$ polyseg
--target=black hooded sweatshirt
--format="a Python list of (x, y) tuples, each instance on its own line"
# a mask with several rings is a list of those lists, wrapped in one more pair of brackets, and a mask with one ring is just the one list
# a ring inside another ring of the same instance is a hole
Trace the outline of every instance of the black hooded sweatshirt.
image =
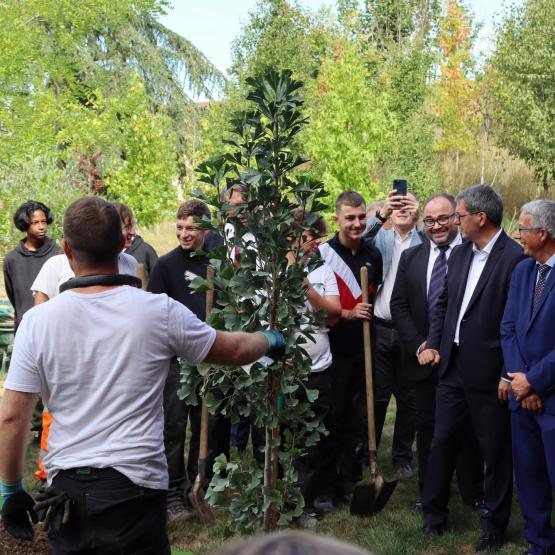
[(3, 268), (5, 288), (9, 299), (15, 310), (15, 328), (17, 328), (25, 312), (31, 308), (34, 304), (34, 299), (31, 291), (31, 287), (44, 262), (53, 256), (59, 254), (60, 250), (57, 244), (46, 236), (44, 243), (35, 251), (28, 250), (24, 245), (27, 238), (22, 239), (17, 245), (15, 249), (10, 252), (4, 257)]
[(134, 257), (138, 263), (142, 263), (144, 267), (146, 279), (148, 280), (151, 271), (158, 258), (158, 256), (154, 248), (143, 240), (143, 238), (138, 235), (136, 235), (132, 243), (125, 251), (128, 254)]

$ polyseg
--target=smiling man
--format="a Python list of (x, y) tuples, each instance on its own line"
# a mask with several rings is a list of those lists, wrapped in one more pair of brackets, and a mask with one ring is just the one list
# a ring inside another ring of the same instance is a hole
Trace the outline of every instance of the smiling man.
[(555, 210), (555, 200), (537, 200), (525, 204), (522, 208), (518, 223), (518, 237), (528, 258), (517, 266), (512, 276), (508, 299), (501, 325), (502, 345), (507, 376), (512, 379), (510, 401), (515, 479), (519, 502), (525, 522), (525, 536), (529, 543), (527, 555), (551, 555), (555, 553), (555, 531), (552, 525), (552, 490), (555, 491), (555, 335), (552, 328), (555, 318)]
[[(210, 218), (210, 211), (204, 203), (194, 198), (182, 204), (177, 211), (176, 224), (176, 236), (179, 243), (178, 247), (158, 259), (152, 270), (147, 289), (153, 293), (165, 293), (191, 310), (201, 321), (205, 321), (205, 293), (195, 292), (190, 286), (190, 281), (197, 276), (206, 277), (206, 271), (209, 261), (209, 257), (194, 255), (199, 250), (208, 251), (222, 243), (221, 239), (199, 228), (195, 220), (204, 217)], [(175, 357), (171, 362), (164, 390), (164, 438), (169, 477), (168, 506), (168, 523), (182, 522), (193, 516), (188, 507), (186, 493), (189, 481), (196, 476), (200, 433), (200, 405), (195, 407), (189, 406), (179, 399), (177, 393), (181, 386), (179, 363)], [(226, 424), (221, 417), (210, 418), (209, 426), (212, 432), (210, 438), (226, 436)], [(192, 434), (186, 470), (184, 461), (184, 452), (187, 424), (189, 420)], [(222, 452), (223, 447), (217, 446), (217, 453)], [(209, 449), (215, 446), (209, 440)], [(206, 468), (211, 469), (211, 460)], [(227, 441), (230, 434), (227, 430)]]
[[(423, 219), (427, 241), (402, 252), (390, 304), (392, 317), (403, 348), (403, 369), (414, 390), (416, 405), (416, 433), (419, 494), (423, 494), (427, 463), (435, 425), (436, 392), (438, 383), (437, 368), (430, 365), (420, 366), (416, 355), (424, 348), (429, 329), (430, 315), (442, 289), (447, 269), (447, 262), (454, 248), (462, 242), (455, 220), (455, 199), (449, 194), (441, 193), (429, 197), (423, 207)], [(464, 501), (475, 509), (479, 508), (483, 497), (483, 460), (469, 421), (467, 441), (457, 460), (457, 475), (460, 493)], [(422, 510), (421, 498), (414, 505), (413, 510)]]
[(362, 477), (362, 464), (358, 451), (367, 439), (362, 321), (371, 317), (372, 304), (362, 303), (362, 293), (360, 281), (360, 270), (362, 266), (368, 267), (369, 287), (369, 297), (372, 303), (377, 289), (382, 279), (382, 258), (378, 250), (362, 238), (366, 225), (366, 211), (364, 199), (357, 192), (347, 191), (337, 197), (334, 219), (340, 231), (331, 239), (319, 247), (320, 255), (335, 273), (339, 291), (341, 307), (340, 323), (328, 333), (334, 362), (330, 376), (333, 394), (331, 413), (332, 427), (330, 431), (330, 442), (334, 447), (334, 459), (335, 476), (330, 476), (328, 487), (324, 487), (315, 498), (313, 505), (316, 512), (324, 513), (334, 510), (334, 500), (349, 502), (355, 485)]

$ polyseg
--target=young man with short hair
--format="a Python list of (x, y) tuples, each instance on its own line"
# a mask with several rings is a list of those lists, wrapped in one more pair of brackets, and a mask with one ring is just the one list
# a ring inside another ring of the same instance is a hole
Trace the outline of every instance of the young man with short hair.
[[(334, 510), (334, 501), (343, 501), (349, 503), (355, 484), (362, 479), (362, 461), (360, 451), (367, 441), (366, 412), (362, 321), (371, 319), (372, 304), (378, 287), (382, 280), (382, 258), (378, 250), (362, 238), (366, 225), (366, 211), (364, 199), (354, 191), (340, 193), (336, 200), (334, 219), (340, 231), (331, 239), (319, 247), (320, 255), (334, 272), (337, 281), (342, 309), (339, 324), (329, 332), (331, 351), (334, 362), (331, 378), (333, 395), (332, 406), (332, 428), (330, 432), (330, 442), (334, 447), (334, 475), (329, 477), (327, 488), (323, 486), (321, 491), (314, 501), (314, 507), (317, 512), (329, 512)], [(364, 266), (368, 269), (370, 304), (363, 303), (359, 269)]]
[[(196, 252), (200, 250), (207, 251), (223, 243), (221, 239), (213, 234), (211, 243), (207, 244), (207, 231), (199, 229), (197, 220), (205, 217), (210, 219), (210, 211), (206, 204), (194, 198), (185, 202), (179, 207), (176, 217), (176, 235), (179, 245), (173, 250), (159, 258), (152, 270), (147, 289), (153, 293), (165, 293), (191, 310), (201, 321), (205, 321), (206, 294), (193, 291), (190, 285), (191, 280), (198, 276), (205, 278), (209, 260), (208, 256), (199, 256)], [(181, 385), (181, 367), (176, 357), (171, 362), (164, 392), (164, 442), (169, 474), (168, 519), (170, 523), (183, 522), (192, 516), (186, 495), (189, 483), (196, 477), (200, 434), (200, 406), (189, 406), (177, 396)], [(213, 458), (222, 452), (227, 452), (229, 441), (229, 421), (219, 416), (211, 417), (209, 421), (210, 432), (209, 453), (207, 468), (211, 472)], [(192, 433), (186, 470), (184, 460), (184, 452), (188, 419), (190, 421)]]

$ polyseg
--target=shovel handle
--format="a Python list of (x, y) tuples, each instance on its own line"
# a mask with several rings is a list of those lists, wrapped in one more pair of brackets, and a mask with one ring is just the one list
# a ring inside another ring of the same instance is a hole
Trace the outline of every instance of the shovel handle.
[[(365, 319), (362, 323), (363, 329), (365, 372), (366, 393), (368, 432), (370, 463), (371, 470), (373, 477), (377, 472), (377, 454), (374, 407), (373, 377), (372, 368), (371, 350), (370, 321)], [(362, 294), (362, 302), (368, 303), (369, 299), (368, 292), (368, 270), (364, 265), (360, 271)]]
[[(199, 474), (205, 475), (205, 467), (208, 448), (208, 408), (205, 397), (203, 396), (201, 408), (200, 440), (199, 443), (199, 457), (198, 466)], [(213, 308), (214, 290), (214, 269), (210, 264), (207, 268), (206, 280), (207, 278), (208, 289), (206, 292), (206, 319), (207, 321)], [(206, 385), (207, 376), (204, 379)]]

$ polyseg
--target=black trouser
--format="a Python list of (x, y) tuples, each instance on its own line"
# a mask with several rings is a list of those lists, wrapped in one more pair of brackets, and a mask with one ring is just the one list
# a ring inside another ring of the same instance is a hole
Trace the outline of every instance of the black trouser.
[[(330, 477), (333, 473), (334, 455), (330, 435), (321, 435), (318, 443), (305, 449), (305, 454), (294, 462), (298, 476), (298, 480), (306, 506), (310, 507), (314, 499), (328, 490)], [(312, 403), (311, 407), (315, 415), (315, 419), (323, 423), (329, 431), (331, 427), (331, 417), (332, 389), (330, 380), (333, 368), (329, 368), (321, 372), (311, 373), (306, 385), (308, 389), (318, 390), (319, 394), (316, 400)]]
[(436, 413), (436, 423), (428, 463), (427, 473), (424, 486), (423, 505), (425, 520), (427, 524), (435, 528), (442, 528), (447, 523), (450, 485), (460, 449), (463, 443), (466, 423), (470, 417), (486, 464), (484, 487), (484, 501), (487, 511), (482, 517), (482, 526), (485, 531), (498, 534), (503, 533), (507, 526), (510, 514), (513, 482), (510, 425), (510, 415), (507, 406), (497, 399), (497, 387), (487, 391), (472, 389), (464, 386), (461, 374), (465, 370), (459, 367), (458, 349), (454, 348), (446, 374), (439, 381), (437, 392)]
[(336, 495), (341, 496), (352, 492), (356, 483), (362, 479), (362, 450), (368, 439), (367, 434), (367, 423), (364, 367), (364, 356), (362, 346), (349, 353), (332, 351), (334, 364), (330, 368), (332, 391), (330, 430), (329, 440), (334, 453), (334, 475), (329, 478), (328, 483), (333, 484)]
[(415, 438), (416, 426), (416, 404), (412, 385), (408, 382), (406, 374), (403, 370), (403, 359), (402, 348), (396, 331), (391, 323), (375, 318), (375, 338), (374, 379), (376, 435), (378, 446), (380, 441), (391, 396), (393, 394), (396, 400), (396, 414), (392, 447), (392, 457), (394, 465), (409, 464), (413, 459), (412, 446)]
[[(169, 474), (169, 487), (168, 496), (169, 500), (179, 498), (184, 500), (191, 481), (195, 479), (197, 473), (200, 435), (200, 400), (198, 406), (190, 406), (178, 397), (177, 393), (181, 387), (180, 378), (180, 366), (177, 359), (172, 359), (164, 390), (164, 442)], [(229, 420), (219, 415), (209, 415), (208, 430), (207, 481), (211, 478), (214, 459), (222, 453), (229, 457)], [(191, 426), (191, 435), (187, 460), (187, 468), (185, 468), (184, 453), (188, 419)]]
[[(413, 387), (415, 395), (417, 415), (416, 426), (416, 438), (418, 469), (418, 480), (420, 497), (422, 497), (428, 461), (435, 425), (436, 393), (438, 381), (436, 373), (432, 373), (428, 378), (413, 383)], [(483, 500), (484, 462), (477, 439), (469, 418), (466, 427), (466, 437), (458, 457), (456, 467), (457, 479), (460, 493), (463, 500), (470, 504), (477, 500)]]
[(50, 532), (48, 538), (50, 548), (53, 555), (165, 555), (171, 552), (166, 530), (166, 491), (146, 488), (136, 485), (123, 475), (112, 468), (99, 469), (91, 468), (61, 470), (53, 479), (53, 486), (65, 492), (72, 500), (71, 517), (68, 523), (62, 526), (58, 532)]

